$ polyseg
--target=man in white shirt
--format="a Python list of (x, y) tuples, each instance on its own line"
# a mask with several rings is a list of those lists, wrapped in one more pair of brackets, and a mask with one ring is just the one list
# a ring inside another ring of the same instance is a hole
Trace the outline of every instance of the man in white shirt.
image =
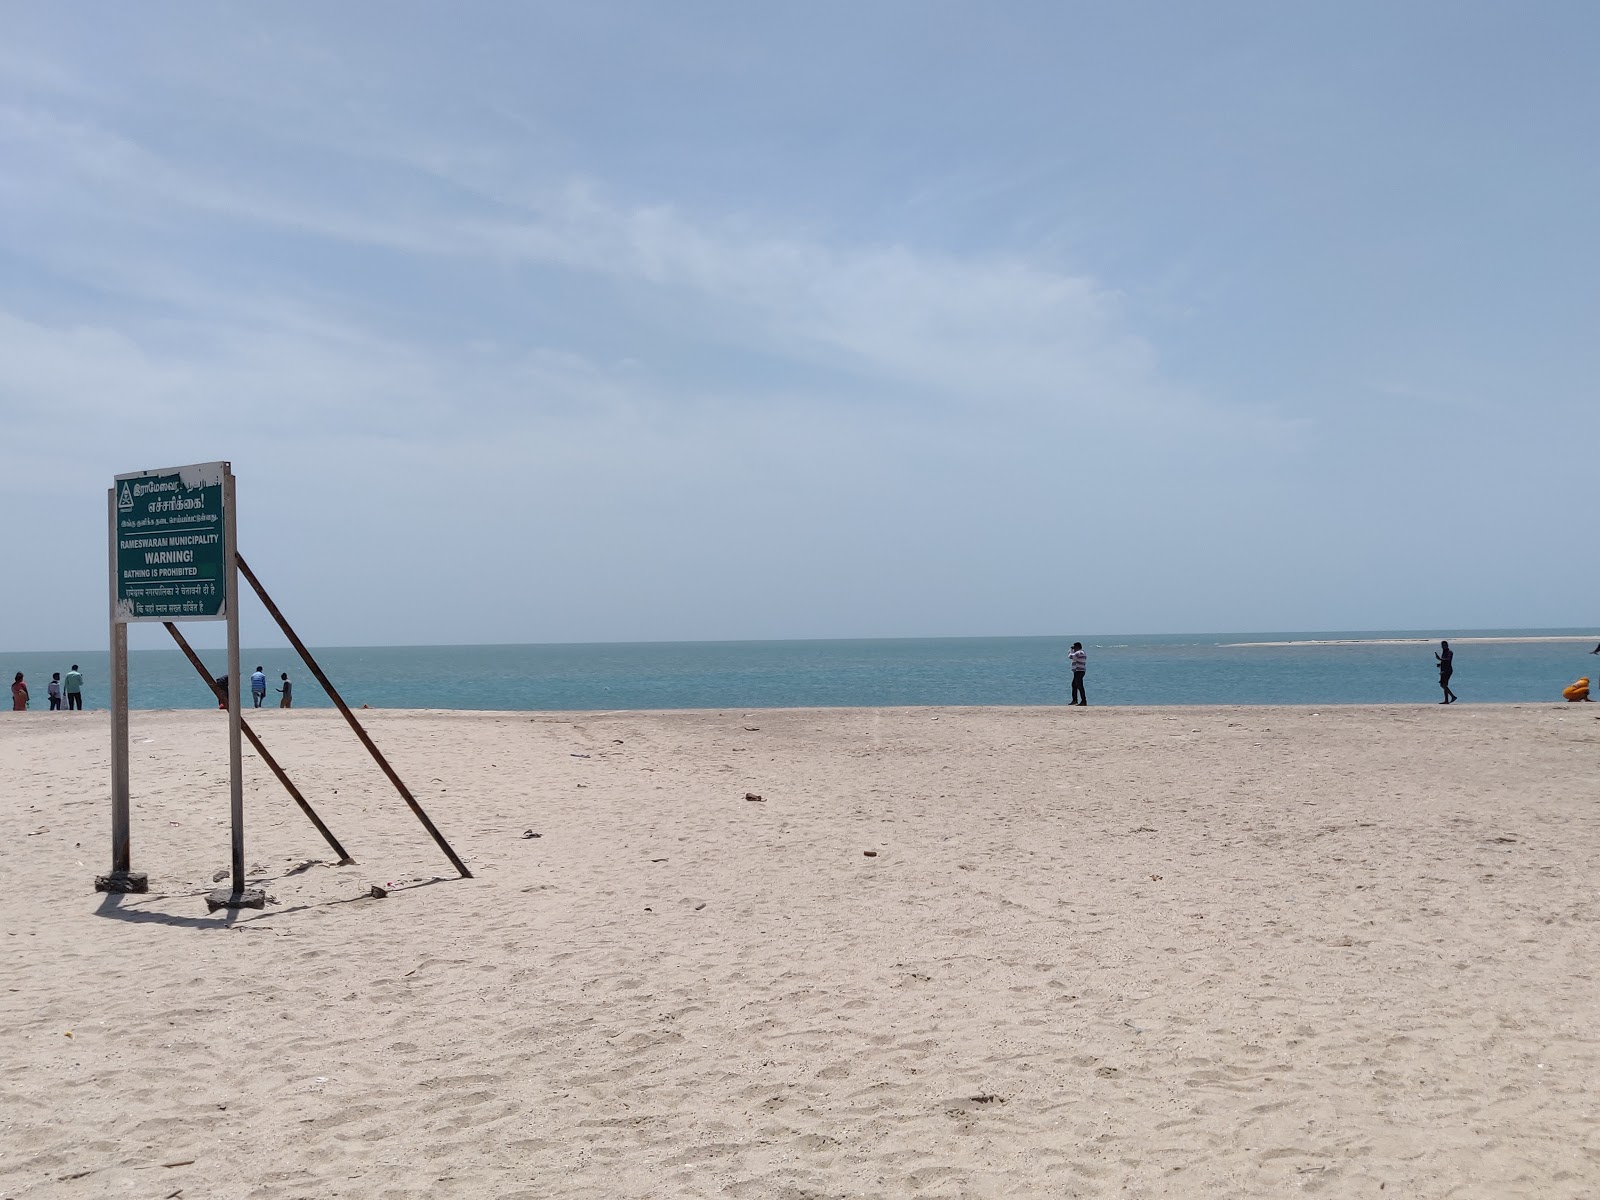
[(1081, 642), (1073, 642), (1069, 656), (1072, 673), (1071, 706), (1087, 706), (1086, 695), (1083, 682), (1086, 669), (1086, 655)]

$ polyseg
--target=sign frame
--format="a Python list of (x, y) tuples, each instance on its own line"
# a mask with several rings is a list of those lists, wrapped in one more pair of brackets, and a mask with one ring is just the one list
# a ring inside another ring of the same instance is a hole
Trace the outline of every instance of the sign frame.
[[(112, 872), (96, 879), (96, 889), (105, 892), (146, 892), (147, 875), (131, 871), (130, 772), (127, 625), (143, 621), (226, 620), (232, 891), (207, 896), (209, 908), (263, 907), (263, 893), (246, 887), (244, 864), (239, 599), (235, 477), (228, 461), (119, 474), (108, 492), (109, 613), (111, 657)], [(136, 598), (126, 594), (128, 583), (169, 590), (155, 595), (163, 611), (145, 611)], [(220, 583), (220, 597), (212, 591), (185, 597), (177, 588)], [(130, 569), (133, 555), (157, 555)], [(148, 499), (144, 512), (130, 521), (129, 513), (139, 513), (139, 499)], [(148, 575), (128, 576), (129, 569), (150, 570)], [(201, 569), (221, 577), (213, 579), (200, 575)]]
[(230, 463), (216, 462), (115, 475), (112, 618), (123, 623), (229, 619), (226, 580), (228, 552), (225, 531), (228, 521)]

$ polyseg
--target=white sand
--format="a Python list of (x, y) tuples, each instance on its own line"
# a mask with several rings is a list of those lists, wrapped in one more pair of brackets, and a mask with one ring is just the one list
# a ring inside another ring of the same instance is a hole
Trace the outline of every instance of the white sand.
[[(1450, 708), (917, 710), (604, 715), (372, 713), (374, 732), (479, 877), (460, 882), (331, 712), (264, 712), (257, 727), (361, 864), (334, 869), (321, 839), (247, 754), (248, 858), (275, 904), (232, 920), (208, 916), (201, 897), (228, 858), (225, 732), (220, 713), (134, 714), (134, 866), (151, 874), (149, 896), (97, 897), (92, 877), (109, 866), (105, 714), (4, 714), (1, 725), (0, 1197), (131, 1197), (1174, 1196), (1590, 1197), (1600, 1193), (1599, 727), (1594, 706)], [(372, 881), (395, 885), (388, 899), (361, 898)]]

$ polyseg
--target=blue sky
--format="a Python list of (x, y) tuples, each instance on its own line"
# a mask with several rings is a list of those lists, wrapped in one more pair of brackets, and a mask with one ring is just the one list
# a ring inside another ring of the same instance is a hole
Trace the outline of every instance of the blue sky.
[(239, 475), (241, 547), (312, 643), (361, 644), (1581, 625), (1592, 617), (1599, 570), (1587, 536), (1600, 462), (1598, 10), (1581, 4), (614, 4), (8, 4), (0, 50), (0, 481), (7, 521), (0, 647), (66, 650), (105, 642), (104, 490), (117, 472), (228, 457)]

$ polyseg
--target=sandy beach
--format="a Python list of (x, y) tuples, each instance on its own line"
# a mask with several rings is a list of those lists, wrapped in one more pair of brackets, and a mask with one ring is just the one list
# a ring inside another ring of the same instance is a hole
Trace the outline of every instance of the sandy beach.
[(0, 723), (4, 982), (0, 1002), (0, 1197), (301, 1198), (736, 1196), (1121, 1197), (1587, 1197), (1600, 1193), (1600, 728), (1593, 705), (1306, 709), (932, 709), (586, 714), (372, 712), (370, 728), (477, 877), (460, 881), (332, 712), (256, 713), (257, 729), (358, 862), (345, 868), (247, 750), (247, 861), (272, 900), (263, 912), (208, 916), (202, 897), (229, 856), (225, 721), (209, 712), (133, 713), (134, 865), (150, 875), (150, 894), (107, 898), (92, 891), (110, 858), (106, 714), (7, 713)]

